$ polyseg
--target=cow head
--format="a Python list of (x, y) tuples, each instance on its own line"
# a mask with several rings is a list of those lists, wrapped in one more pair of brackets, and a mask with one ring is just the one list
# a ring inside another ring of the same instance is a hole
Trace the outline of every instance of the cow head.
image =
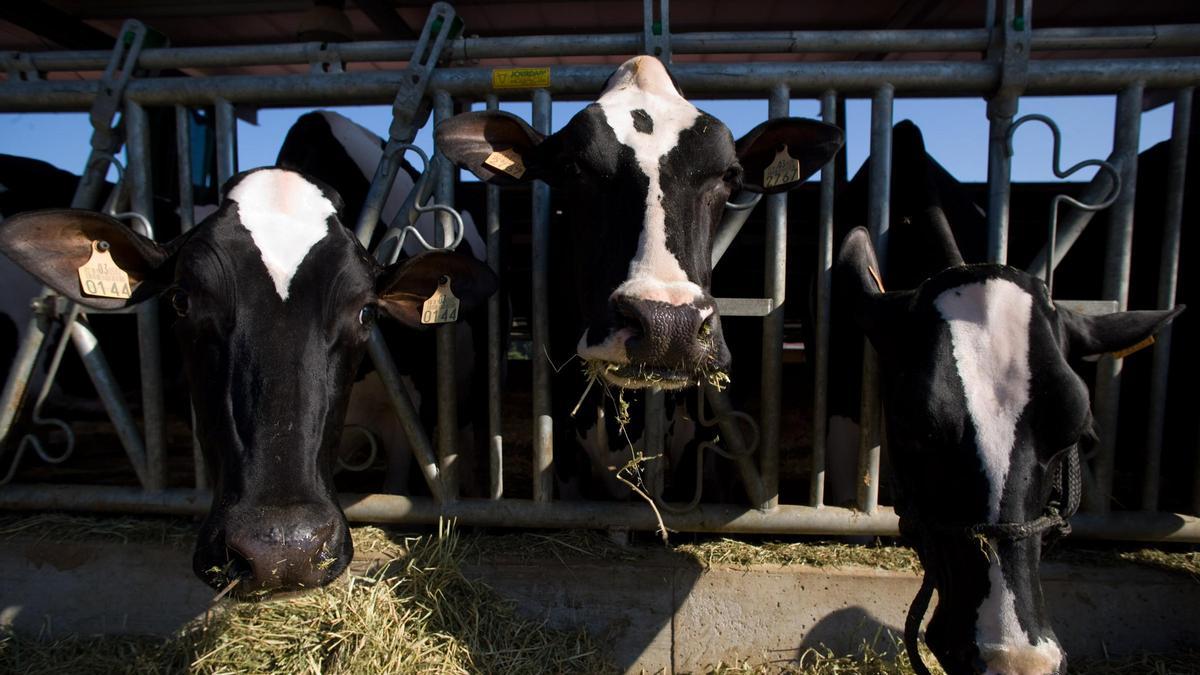
[(888, 446), (902, 492), (896, 508), (903, 518), (913, 519), (921, 533), (920, 555), (938, 590), (939, 602), (927, 629), (927, 642), (948, 673), (1003, 673), (1007, 675), (1046, 675), (1066, 672), (1065, 657), (1046, 618), (1038, 575), (1041, 537), (979, 539), (955, 531), (973, 524), (1024, 523), (1037, 519), (1045, 509), (1059, 455), (1093, 433), (1088, 388), (1068, 364), (1068, 357), (1096, 355), (1128, 348), (1149, 337), (1181, 310), (1126, 312), (1086, 317), (1054, 304), (1041, 280), (1010, 267), (997, 265), (959, 265), (936, 274), (911, 291), (881, 293), (874, 276), (879, 268), (867, 232), (859, 227), (847, 236), (840, 251), (835, 282), (843, 286), (853, 315), (880, 355)]
[[(426, 253), (388, 267), (379, 267), (338, 219), (341, 201), (337, 194), (300, 174), (282, 169), (259, 169), (235, 176), (225, 187), (225, 199), (220, 209), (191, 231), (162, 246), (106, 216), (82, 210), (50, 210), (17, 215), (0, 224), (0, 250), (67, 298), (93, 309), (115, 309), (163, 296), (178, 315), (174, 330), (181, 345), (195, 413), (197, 435), (209, 461), (217, 468), (212, 508), (201, 529), (193, 561), (196, 574), (216, 588), (240, 577), (239, 591), (322, 586), (338, 576), (352, 557), (352, 542), (332, 484), (332, 464), (351, 385), (377, 313), (417, 327), (423, 304), (446, 275), (465, 306), (477, 303), (493, 292), (497, 281), (488, 268), (466, 256), (440, 252)], [(82, 294), (78, 269), (90, 259), (94, 242), (106, 242), (113, 262), (128, 274), (133, 294), (127, 300)]]
[[(712, 236), (731, 194), (740, 187), (757, 192), (780, 192), (796, 186), (828, 161), (842, 145), (842, 131), (817, 121), (789, 118), (767, 121), (736, 142), (725, 125), (685, 100), (660, 61), (644, 55), (627, 61), (611, 76), (600, 98), (573, 117), (565, 127), (547, 138), (513, 115), (497, 111), (464, 113), (444, 122), (436, 129), (437, 147), (450, 159), (488, 183), (503, 184), (539, 178), (565, 193), (572, 227), (578, 300), (586, 326), (576, 351), (612, 384), (635, 389), (650, 385), (677, 389), (695, 383), (706, 373), (726, 369), (730, 362), (715, 303), (710, 293)], [(794, 178), (778, 185), (763, 175), (782, 150), (797, 163)], [(496, 163), (498, 154), (509, 157)]]

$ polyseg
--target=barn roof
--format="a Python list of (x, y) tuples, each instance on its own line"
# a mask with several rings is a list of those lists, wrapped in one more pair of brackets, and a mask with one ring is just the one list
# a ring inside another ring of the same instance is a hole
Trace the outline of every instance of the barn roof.
[[(421, 0), (83, 0), (25, 0), (0, 3), (0, 51), (108, 50), (124, 19), (137, 18), (166, 36), (172, 46), (260, 45), (298, 42), (297, 30), (316, 3), (342, 5), (355, 41), (412, 40), (421, 31), (431, 3)], [(720, 31), (771, 31), (983, 28), (985, 3), (978, 0), (828, 0), (740, 2), (725, 0), (678, 0), (670, 6), (669, 29), (672, 34)], [(465, 36), (496, 37), (522, 35), (641, 34), (643, 3), (639, 0), (458, 0), (452, 3), (465, 24)], [(1163, 25), (1200, 23), (1200, 4), (1192, 0), (1156, 0), (1152, 3), (1123, 0), (1037, 0), (1032, 21), (1035, 28)], [(972, 52), (904, 53), (675, 54), (675, 62), (722, 60), (863, 60), (896, 59), (928, 60), (972, 58)], [(530, 63), (548, 64), (619, 61), (624, 55), (479, 59), (483, 64)], [(263, 74), (306, 71), (307, 64), (257, 66), (236, 71)], [(355, 63), (353, 69), (396, 68), (397, 63)], [(228, 67), (187, 69), (194, 75), (232, 72)], [(1154, 49), (1154, 55), (1180, 55), (1196, 50)], [(1036, 58), (1054, 58), (1062, 52), (1036, 51)], [(90, 73), (66, 72), (53, 77), (92, 77)], [(1143, 50), (1122, 49), (1127, 57)]]

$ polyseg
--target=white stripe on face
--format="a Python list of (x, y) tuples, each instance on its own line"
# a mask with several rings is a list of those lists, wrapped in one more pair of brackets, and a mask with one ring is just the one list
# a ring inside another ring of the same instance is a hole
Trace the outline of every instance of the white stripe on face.
[(1028, 634), (1022, 629), (1016, 614), (1014, 593), (1008, 588), (998, 557), (992, 555), (989, 559), (989, 594), (980, 605), (977, 613), (976, 640), (982, 658), (987, 666), (987, 675), (1049, 675), (1058, 671), (1063, 655), (1057, 642), (1044, 637), (1033, 644)]
[(311, 248), (328, 234), (328, 218), (336, 213), (336, 209), (319, 188), (297, 173), (280, 169), (263, 169), (245, 176), (228, 194), (228, 199), (237, 203), (239, 220), (250, 233), (279, 296), (284, 301), (288, 300), (290, 282)]
[[(680, 132), (693, 126), (700, 112), (678, 94), (665, 69), (657, 59), (642, 56), (632, 59), (621, 66), (611, 79), (609, 87), (597, 101), (618, 142), (632, 149), (639, 167), (648, 178), (645, 213), (636, 253), (630, 264), (629, 278), (616, 289), (615, 294), (660, 301), (675, 305), (687, 304), (703, 298), (702, 289), (688, 279), (678, 260), (667, 248), (663, 187), (661, 183), (660, 162), (678, 143)], [(633, 113), (637, 109), (645, 112), (652, 124), (649, 134), (635, 128)]]
[(986, 282), (969, 284), (946, 290), (933, 303), (950, 328), (955, 364), (964, 388), (968, 413), (975, 428), (977, 449), (989, 485), (988, 506), (988, 522), (998, 522), (1004, 488), (1011, 460), (1017, 422), (1030, 398), (1029, 340), (1032, 296), (1011, 281), (990, 278)]

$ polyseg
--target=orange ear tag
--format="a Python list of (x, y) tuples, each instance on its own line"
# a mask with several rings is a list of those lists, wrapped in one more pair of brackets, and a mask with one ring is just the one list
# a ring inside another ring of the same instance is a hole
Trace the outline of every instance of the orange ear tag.
[(421, 324), (442, 324), (455, 322), (458, 318), (460, 301), (453, 293), (451, 287), (451, 280), (449, 276), (442, 276), (439, 281), (439, 285), (432, 296), (424, 302), (421, 318)]
[(105, 241), (93, 241), (92, 252), (88, 261), (78, 269), (82, 293), (87, 296), (120, 299), (127, 299), (131, 297), (131, 287), (128, 274), (114, 262), (109, 251), (110, 245)]
[(1110, 355), (1117, 359), (1122, 359), (1145, 348), (1155, 344), (1156, 340), (1155, 336), (1151, 335), (1134, 345), (1125, 349), (1113, 352)]
[(515, 178), (520, 178), (525, 172), (525, 168), (521, 156), (514, 150), (510, 148), (505, 150), (493, 152), (484, 160), (484, 164), (490, 168), (507, 174)]

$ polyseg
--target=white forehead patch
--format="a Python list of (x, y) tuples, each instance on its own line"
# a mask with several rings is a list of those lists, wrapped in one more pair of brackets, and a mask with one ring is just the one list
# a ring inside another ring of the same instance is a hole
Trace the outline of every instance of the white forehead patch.
[(328, 234), (328, 218), (337, 211), (318, 187), (297, 173), (281, 169), (263, 169), (245, 176), (228, 194), (228, 199), (237, 203), (239, 220), (250, 233), (279, 296), (284, 301), (288, 300), (290, 282), (311, 248)]
[(989, 485), (988, 522), (998, 522), (1003, 491), (1010, 465), (1017, 421), (1028, 403), (1030, 391), (1029, 336), (1032, 296), (1012, 282), (1001, 279), (990, 279), (982, 283), (969, 284), (946, 290), (933, 303), (949, 326), (956, 369), (963, 384), (968, 412), (976, 431), (977, 448)]
[[(632, 149), (639, 167), (649, 180), (646, 199), (645, 216), (636, 254), (630, 264), (629, 278), (614, 292), (678, 305), (690, 303), (702, 297), (702, 290), (688, 279), (678, 260), (667, 248), (665, 215), (660, 170), (660, 160), (677, 145), (680, 133), (694, 125), (700, 113), (696, 108), (679, 95), (665, 68), (656, 58), (641, 56), (625, 62), (612, 77), (608, 87), (597, 101), (618, 142)], [(633, 111), (643, 110), (652, 123), (648, 133), (635, 128)]]
[(990, 674), (1013, 673), (1052, 673), (1057, 671), (1062, 659), (1062, 649), (1052, 640), (1042, 637), (1035, 646), (1020, 624), (1016, 613), (1014, 593), (1008, 588), (999, 560), (993, 557), (989, 562), (989, 594), (978, 607), (976, 629), (976, 642)]

